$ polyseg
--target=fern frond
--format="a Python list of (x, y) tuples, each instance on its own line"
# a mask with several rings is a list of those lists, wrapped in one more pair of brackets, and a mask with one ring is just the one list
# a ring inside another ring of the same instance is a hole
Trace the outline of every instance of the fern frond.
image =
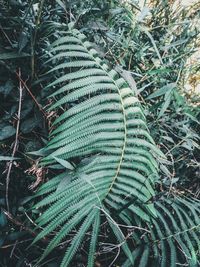
[[(61, 162), (61, 160), (78, 162), (76, 166), (50, 180), (39, 189), (35, 196), (45, 196), (35, 207), (45, 209), (43, 213), (37, 220), (38, 226), (44, 228), (33, 241), (36, 242), (48, 234), (57, 232), (48, 245), (40, 260), (44, 259), (65, 237), (75, 229), (79, 229), (67, 249), (61, 265), (63, 267), (68, 267), (77, 250), (81, 245), (87, 232), (92, 228), (87, 267), (93, 267), (94, 259), (100, 225), (100, 216), (104, 215), (118, 243), (117, 247), (122, 248), (123, 254), (127, 259), (122, 267), (146, 267), (151, 266), (174, 267), (178, 264), (186, 264), (193, 267), (199, 266), (200, 238), (200, 201), (184, 198), (169, 199), (165, 196), (154, 204), (150, 201), (155, 195), (155, 183), (158, 178), (158, 165), (155, 157), (164, 157), (150, 136), (140, 103), (125, 81), (114, 70), (110, 71), (107, 65), (99, 58), (97, 53), (87, 41), (85, 36), (78, 31), (72, 29), (65, 33), (65, 36), (53, 43), (51, 51), (52, 55), (51, 60), (57, 64), (50, 72), (56, 79), (49, 84), (45, 90), (51, 90), (49, 97), (55, 99), (49, 110), (55, 110), (60, 114), (54, 122), (49, 142), (44, 150), (47, 156), (42, 159), (41, 164), (46, 166)], [(128, 227), (132, 226), (134, 230), (131, 234), (126, 235), (121, 223)], [(129, 245), (132, 241), (133, 247), (132, 251)]]
[[(91, 212), (82, 224), (78, 232), (75, 237), (74, 237), (72, 242), (63, 259), (61, 265), (61, 267), (65, 267), (68, 266), (72, 258), (76, 252), (82, 241), (86, 233), (86, 232), (93, 222), (94, 222), (95, 216), (99, 217), (99, 215), (98, 211), (95, 210)], [(98, 225), (95, 226), (98, 227)], [(96, 228), (95, 231), (97, 230)]]
[[(61, 115), (53, 122), (53, 130), (50, 135), (50, 139), (45, 149), (47, 156), (42, 159), (41, 165), (57, 164), (62, 160), (70, 161), (75, 159), (79, 162), (74, 169), (56, 177), (41, 187), (36, 196), (50, 193), (35, 206), (39, 208), (46, 207), (45, 211), (37, 220), (38, 225), (44, 228), (34, 241), (35, 242), (54, 231), (59, 231), (52, 240), (43, 254), (42, 259), (56, 247), (59, 243), (76, 226), (80, 226), (79, 231), (73, 240), (65, 255), (61, 266), (69, 266), (72, 257), (82, 241), (89, 228), (93, 225), (90, 250), (88, 261), (88, 266), (93, 266), (93, 256), (96, 244), (100, 218), (100, 212), (94, 210), (107, 210), (106, 214), (111, 217), (114, 213), (118, 214), (114, 225), (108, 220), (116, 238), (120, 242), (125, 255), (134, 263), (131, 252), (123, 232), (117, 224), (123, 218), (127, 221), (132, 221), (132, 212), (143, 221), (149, 221), (151, 217), (156, 215), (153, 205), (147, 202), (155, 195), (154, 187), (157, 180), (158, 165), (153, 155), (157, 157), (164, 157), (157, 147), (149, 133), (143, 112), (138, 100), (123, 78), (119, 77), (117, 72), (109, 69), (107, 65), (98, 57), (98, 53), (93, 49), (91, 44), (87, 41), (85, 36), (75, 29), (71, 29), (51, 45), (51, 57), (47, 62), (54, 62), (55, 66), (48, 73), (56, 78), (44, 89), (51, 92), (50, 96), (55, 101), (48, 110), (55, 110)], [(143, 266), (150, 253), (147, 249), (144, 253), (144, 259), (140, 265)], [(91, 158), (89, 162), (84, 162), (87, 157)]]
[[(146, 224), (150, 232), (146, 241), (137, 240), (137, 244), (135, 249), (132, 254), (133, 255), (139, 251), (141, 252), (137, 257), (142, 259), (142, 266), (146, 267), (151, 266), (174, 267), (180, 264), (195, 267), (199, 266), (200, 242), (200, 211), (199, 209), (200, 201), (194, 200), (188, 200), (184, 198), (169, 199), (165, 196), (163, 199), (155, 203), (155, 208), (157, 212), (157, 218), (152, 218), (150, 222)], [(139, 266), (139, 259), (133, 266), (129, 259), (124, 263), (123, 267), (128, 267)], [(149, 256), (144, 258), (146, 248), (151, 249)], [(136, 238), (134, 233), (133, 239)]]
[(88, 267), (92, 267), (94, 266), (95, 252), (96, 247), (97, 243), (98, 236), (100, 225), (100, 215), (99, 217), (100, 210), (98, 210), (98, 214), (96, 214), (96, 216), (94, 220), (93, 229), (91, 237), (89, 253), (88, 257), (88, 261), (87, 265)]

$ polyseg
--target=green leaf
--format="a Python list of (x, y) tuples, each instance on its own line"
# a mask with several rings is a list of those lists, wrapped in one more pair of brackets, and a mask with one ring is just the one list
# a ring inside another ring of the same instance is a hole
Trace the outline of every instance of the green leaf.
[(74, 166), (70, 163), (67, 161), (54, 156), (53, 157), (54, 159), (64, 167), (67, 169), (72, 170), (74, 170)]
[(2, 247), (6, 238), (6, 236), (4, 235), (0, 235), (0, 247)]
[(169, 106), (171, 101), (172, 91), (172, 89), (166, 93), (165, 96), (164, 102), (159, 113), (158, 118), (162, 117), (165, 112)]
[(36, 118), (29, 118), (25, 120), (21, 123), (20, 130), (25, 134), (29, 133), (33, 130), (35, 129), (39, 122)]
[(12, 81), (10, 80), (9, 80), (2, 86), (0, 86), (0, 93), (4, 94), (4, 98), (5, 97), (11, 92), (14, 87), (14, 85)]
[(0, 227), (4, 227), (7, 223), (7, 218), (3, 211), (0, 213)]
[(20, 35), (18, 46), (19, 50), (19, 53), (21, 53), (23, 49), (24, 49), (27, 44), (29, 40), (28, 41), (27, 33), (26, 32), (22, 32)]
[[(142, 108), (136, 95), (135, 87), (131, 89), (133, 82), (128, 72), (122, 78), (115, 70), (109, 70), (108, 65), (103, 62), (82, 33), (69, 27), (69, 30), (53, 43), (53, 54), (46, 64), (52, 64), (51, 74), (52, 78), (46, 88), (53, 99), (48, 109), (54, 111), (58, 108), (59, 114), (53, 124), (50, 139), (44, 149), (48, 155), (41, 160), (40, 165), (49, 167), (58, 163), (68, 169), (61, 173), (62, 177), (55, 177), (41, 187), (36, 195), (43, 198), (34, 208), (40, 209), (44, 206), (43, 213), (37, 219), (38, 225), (44, 229), (36, 237), (34, 243), (49, 234), (55, 234), (40, 260), (44, 259), (72, 230), (76, 229), (76, 234), (65, 255), (61, 266), (65, 267), (70, 266), (70, 262), (84, 239), (88, 240), (86, 233), (93, 223), (91, 243), (88, 262), (89, 266), (93, 266), (95, 250), (100, 226), (100, 219), (92, 210), (100, 206), (111, 228), (118, 242), (117, 246), (134, 264), (134, 259), (130, 248), (132, 236), (127, 235), (127, 230), (130, 225), (135, 225), (135, 217), (141, 226), (156, 217), (156, 210), (151, 199), (155, 196), (155, 181), (158, 176), (158, 165), (155, 157), (164, 158), (163, 154), (155, 144), (149, 133)], [(69, 161), (77, 162), (76, 169)], [(124, 228), (120, 223), (123, 216)], [(54, 231), (59, 228), (59, 233)], [(143, 254), (148, 258), (148, 253)]]
[(56, 0), (56, 1), (66, 12), (66, 7), (64, 3), (60, 0)]
[(0, 156), (0, 161), (9, 161), (18, 160), (21, 158), (16, 157), (2, 156)]
[(161, 88), (157, 90), (146, 98), (146, 99), (150, 99), (158, 97), (165, 94), (175, 88), (176, 84), (177, 83), (171, 83), (167, 85), (162, 87), (163, 88)]
[(48, 152), (45, 151), (44, 148), (40, 149), (36, 151), (25, 152), (28, 154), (38, 156), (44, 156), (48, 155)]
[(35, 103), (31, 100), (26, 99), (26, 101), (23, 101), (23, 103), (21, 111), (21, 119), (23, 119), (30, 113), (33, 108), (34, 104)]
[(187, 116), (193, 121), (200, 125), (200, 121), (193, 115), (191, 113), (190, 114), (188, 110), (187, 112), (185, 112), (186, 117)]
[(7, 126), (5, 126), (2, 130), (1, 128), (0, 135), (0, 141), (1, 141), (8, 138), (13, 136), (14, 134), (15, 136), (16, 130), (13, 126), (9, 125)]
[(30, 56), (29, 54), (25, 53), (23, 53), (19, 54), (15, 52), (12, 52), (8, 53), (0, 53), (0, 60), (13, 59), (17, 58), (21, 58)]
[(142, 32), (143, 30), (144, 32), (149, 38), (152, 44), (157, 55), (159, 59), (161, 64), (163, 65), (163, 61), (157, 46), (156, 42), (153, 37), (151, 33), (150, 34), (150, 29), (149, 29), (145, 26), (139, 26)]

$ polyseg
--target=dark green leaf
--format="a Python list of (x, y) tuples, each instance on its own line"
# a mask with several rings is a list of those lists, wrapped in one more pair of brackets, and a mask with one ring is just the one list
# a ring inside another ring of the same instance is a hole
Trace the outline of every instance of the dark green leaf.
[(22, 122), (20, 127), (21, 131), (25, 134), (29, 133), (37, 126), (38, 122), (35, 118), (30, 118)]
[(9, 94), (14, 87), (13, 82), (10, 80), (9, 80), (4, 84), (6, 85), (0, 86), (0, 93), (4, 94), (5, 98), (8, 94), (9, 96)]
[(61, 159), (57, 157), (53, 157), (54, 159), (64, 167), (67, 169), (72, 170), (74, 170), (74, 166), (72, 164), (65, 160)]
[(16, 129), (12, 126), (8, 125), (10, 126), (5, 126), (4, 128), (0, 129), (0, 141), (1, 141), (8, 138), (12, 136), (16, 133)]
[(21, 58), (26, 57), (31, 55), (25, 53), (19, 54), (15, 52), (11, 52), (9, 53), (0, 53), (0, 60), (13, 59), (17, 58)]
[(7, 218), (3, 211), (0, 213), (0, 227), (4, 227), (7, 223)]
[(150, 99), (155, 98), (162, 95), (166, 94), (167, 92), (172, 90), (176, 85), (175, 83), (171, 83), (167, 85), (162, 87), (163, 88), (161, 88), (157, 90), (146, 98), (146, 99)]
[(2, 156), (0, 156), (0, 161), (11, 161), (21, 159), (17, 157), (16, 157)]

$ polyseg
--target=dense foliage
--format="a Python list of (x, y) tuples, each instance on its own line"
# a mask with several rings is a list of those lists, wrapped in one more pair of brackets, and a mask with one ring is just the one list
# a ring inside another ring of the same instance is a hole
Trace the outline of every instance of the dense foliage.
[(189, 93), (184, 96), (186, 84), (195, 75), (195, 84), (199, 73), (199, 63), (195, 60), (191, 66), (188, 62), (199, 46), (198, 25), (199, 16), (197, 4), (189, 8), (182, 8), (167, 1), (153, 1), (143, 8), (132, 1), (47, 1), (0, 1), (0, 8), (0, 153), (0, 203), (1, 207), (0, 220), (1, 233), (0, 238), (0, 266), (51, 266), (110, 266), (176, 266), (176, 263), (191, 266), (199, 266), (199, 228), (200, 222), (199, 181), (199, 110), (198, 95)]

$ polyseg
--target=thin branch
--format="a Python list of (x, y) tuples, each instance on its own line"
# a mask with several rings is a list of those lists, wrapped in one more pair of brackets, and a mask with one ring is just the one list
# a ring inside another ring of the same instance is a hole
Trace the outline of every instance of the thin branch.
[(38, 106), (39, 110), (41, 111), (45, 118), (46, 116), (46, 115), (40, 104), (38, 102), (35, 97), (32, 93), (28, 86), (27, 87), (26, 82), (23, 81), (21, 77), (22, 76), (18, 76), (20, 75), (16, 72), (17, 75), (20, 81), (25, 88), (28, 92), (37, 106)]
[[(18, 245), (23, 243), (32, 241), (33, 239), (34, 238), (30, 238), (25, 240), (19, 241), (18, 240)], [(15, 244), (10, 244), (3, 246), (1, 246), (1, 249), (6, 249), (14, 246), (16, 244), (14, 243)]]
[(6, 33), (0, 23), (0, 28), (2, 32), (11, 46), (12, 48), (13, 46), (13, 45), (11, 41)]
[[(20, 79), (19, 82), (19, 101), (17, 117), (17, 121), (16, 132), (14, 146), (13, 148), (12, 157), (14, 157), (17, 150), (18, 144), (18, 138), (20, 122), (21, 113), (22, 101), (22, 93), (23, 89), (22, 84)], [(9, 190), (10, 176), (13, 163), (13, 161), (10, 161), (8, 167), (8, 169), (6, 179), (6, 204), (8, 212), (9, 212), (9, 199), (8, 192)], [(21, 71), (19, 68), (19, 71), (18, 76), (21, 77)]]

